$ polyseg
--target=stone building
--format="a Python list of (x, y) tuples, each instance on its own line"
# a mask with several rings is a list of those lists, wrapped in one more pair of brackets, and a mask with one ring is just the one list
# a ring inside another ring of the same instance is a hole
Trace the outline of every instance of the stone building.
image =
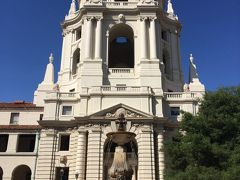
[(171, 1), (157, 0), (142, 0), (138, 1), (132, 0), (84, 0), (76, 2), (72, 0), (69, 12), (62, 24), (63, 34), (63, 40), (61, 66), (56, 83), (54, 78), (53, 54), (50, 55), (44, 79), (39, 85), (34, 94), (34, 103), (17, 102), (0, 104), (0, 179), (9, 180), (25, 180), (33, 179), (40, 180), (53, 179), (74, 180), (79, 179), (94, 180), (98, 179), (113, 180), (108, 173), (113, 163), (114, 155), (117, 144), (112, 141), (106, 134), (117, 131), (116, 121), (118, 112), (121, 111), (127, 121), (125, 131), (134, 133), (135, 137), (123, 145), (125, 150), (128, 163), (132, 170), (132, 175), (126, 179), (139, 180), (164, 179), (164, 155), (161, 149), (164, 139), (169, 137), (177, 126), (177, 122), (181, 120), (180, 109), (194, 114), (198, 111), (199, 101), (206, 90), (199, 80), (192, 54), (190, 57), (189, 84), (184, 84), (180, 53), (180, 39), (181, 25), (173, 9)]

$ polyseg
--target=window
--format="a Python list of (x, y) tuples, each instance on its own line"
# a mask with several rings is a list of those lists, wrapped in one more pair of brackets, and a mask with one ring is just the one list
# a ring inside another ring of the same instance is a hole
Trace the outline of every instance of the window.
[(162, 31), (162, 38), (165, 42), (166, 41), (168, 40), (167, 35), (168, 37), (167, 31)]
[(180, 107), (171, 107), (171, 116), (179, 116), (180, 114)]
[(11, 113), (10, 122), (10, 124), (18, 124), (19, 120), (19, 113)]
[(77, 29), (79, 30), (76, 30), (76, 41), (80, 39), (81, 39), (81, 29)]
[(70, 92), (75, 92), (75, 88), (70, 90), (68, 91)]
[(43, 114), (40, 114), (39, 120), (42, 121), (43, 119)]
[(63, 106), (62, 109), (62, 115), (67, 115), (65, 116), (69, 115), (72, 115), (72, 106)]
[(34, 152), (35, 146), (36, 135), (34, 134), (21, 134), (20, 136), (19, 134), (18, 141), (17, 152)]
[(60, 141), (59, 151), (68, 151), (69, 149), (70, 135), (65, 135), (67, 134), (63, 135), (60, 135), (60, 139), (59, 137)]
[(56, 175), (55, 180), (61, 180), (59, 179), (64, 180), (68, 180), (69, 172), (69, 168), (67, 167), (56, 167)]
[(8, 143), (9, 135), (7, 134), (0, 134), (0, 152), (6, 152)]
[(80, 63), (80, 50), (78, 47), (78, 50), (77, 48), (73, 54), (72, 67), (72, 75), (75, 75), (77, 73), (78, 65), (79, 61)]

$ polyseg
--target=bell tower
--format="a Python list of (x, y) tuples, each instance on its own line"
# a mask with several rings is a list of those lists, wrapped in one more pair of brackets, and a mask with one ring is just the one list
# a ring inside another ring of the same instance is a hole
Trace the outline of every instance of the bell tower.
[(181, 65), (179, 49), (179, 38), (181, 26), (174, 13), (171, 2), (169, 0), (167, 12), (164, 11), (164, 1), (161, 0), (157, 1), (150, 0), (144, 1), (102, 1), (98, 0), (86, 1), (78, 1), (80, 10), (76, 10), (76, 2), (73, 0), (68, 14), (62, 24), (63, 30), (63, 42), (61, 66), (58, 79), (58, 84), (61, 91), (68, 91), (74, 88), (77, 91), (81, 91), (81, 88), (89, 88), (93, 86), (116, 86), (120, 85), (133, 86), (147, 86), (156, 88), (162, 91), (181, 91), (183, 85)]

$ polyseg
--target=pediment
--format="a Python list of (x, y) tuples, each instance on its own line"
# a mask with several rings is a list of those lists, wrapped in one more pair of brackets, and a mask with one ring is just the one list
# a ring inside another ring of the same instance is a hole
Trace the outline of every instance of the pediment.
[(125, 113), (125, 118), (128, 119), (149, 119), (153, 118), (153, 116), (149, 114), (136, 109), (131, 107), (124, 104), (119, 104), (117, 105), (116, 105), (106, 109), (100, 111), (92, 114), (87, 117), (90, 119), (94, 119), (98, 118), (99, 119), (116, 119), (118, 111), (124, 111)]

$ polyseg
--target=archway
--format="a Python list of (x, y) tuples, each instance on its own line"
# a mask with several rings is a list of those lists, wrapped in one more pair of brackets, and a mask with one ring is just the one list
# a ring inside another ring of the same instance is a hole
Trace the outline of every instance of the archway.
[(114, 26), (110, 29), (109, 36), (109, 55), (108, 53), (109, 68), (134, 68), (134, 35), (133, 31), (131, 27), (125, 24), (118, 24)]
[(12, 180), (31, 180), (31, 177), (32, 173), (30, 168), (26, 165), (19, 165), (21, 166), (17, 166), (13, 171), (12, 176)]
[(77, 66), (80, 61), (80, 50), (78, 47), (78, 50), (77, 48), (73, 54), (72, 67), (72, 75), (75, 75), (77, 72)]
[[(136, 140), (135, 139), (125, 144), (124, 147), (127, 153), (127, 157), (129, 165), (132, 167), (134, 173), (131, 179), (125, 179), (128, 180), (137, 180), (138, 162), (138, 149)], [(104, 147), (104, 168), (103, 174), (104, 180), (114, 180), (108, 176), (108, 171), (112, 165), (114, 156), (115, 149), (117, 146), (117, 144), (112, 141), (108, 138), (105, 142)]]
[(163, 51), (163, 57), (162, 58), (164, 66), (164, 72), (167, 78), (170, 79), (171, 79), (171, 61), (170, 56), (167, 50), (165, 48)]
[(0, 168), (0, 180), (3, 180), (3, 171), (1, 167)]

